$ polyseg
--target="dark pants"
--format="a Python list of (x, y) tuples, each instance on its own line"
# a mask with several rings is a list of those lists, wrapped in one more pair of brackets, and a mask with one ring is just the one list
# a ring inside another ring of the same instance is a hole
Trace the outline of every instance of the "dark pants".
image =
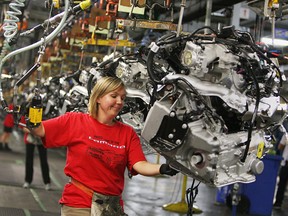
[(29, 183), (31, 183), (33, 179), (33, 170), (34, 152), (35, 146), (37, 146), (39, 155), (41, 168), (42, 174), (42, 176), (44, 184), (46, 184), (50, 183), (49, 168), (48, 162), (47, 159), (47, 149), (42, 145), (26, 144), (26, 153), (25, 172), (25, 181)]
[(286, 162), (286, 166), (281, 166), (281, 168), (279, 174), (279, 180), (278, 187), (276, 195), (276, 202), (274, 202), (281, 205), (283, 201), (286, 188), (288, 180), (288, 165)]

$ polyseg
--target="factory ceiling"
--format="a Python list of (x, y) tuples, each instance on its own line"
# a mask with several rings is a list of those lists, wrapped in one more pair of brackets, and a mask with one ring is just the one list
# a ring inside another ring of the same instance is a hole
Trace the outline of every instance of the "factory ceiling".
[[(178, 22), (180, 11), (180, 5), (184, 3), (185, 3), (185, 7), (183, 19), (183, 23), (186, 23), (192, 21), (201, 17), (205, 16), (206, 10), (206, 0), (182, 0), (184, 1), (179, 0), (178, 1), (174, 1), (175, 9), (174, 17), (173, 22)], [(43, 1), (45, 0), (26, 0), (26, 12), (29, 16), (30, 22), (35, 23), (40, 22), (48, 18), (48, 9), (45, 8), (45, 3), (50, 0)], [(212, 0), (213, 3), (212, 8), (212, 12), (231, 7), (235, 4), (242, 2), (246, 2), (245, 1), (237, 0)], [(7, 4), (12, 1), (8, 0), (0, 0), (0, 4)], [(157, 0), (152, 2), (154, 2), (161, 1)]]
[[(180, 15), (180, 11), (181, 5), (185, 5), (184, 13), (182, 23), (188, 23), (198, 19), (203, 19), (206, 13), (207, 0), (175, 0), (174, 3), (174, 9), (173, 22), (177, 24)], [(24, 0), (26, 5), (25, 14), (28, 16), (30, 24), (35, 25), (40, 23), (47, 19), (49, 15), (49, 11), (45, 6), (48, 2), (53, 0)], [(255, 10), (263, 11), (264, 0), (249, 0), (245, 1), (237, 0), (212, 0), (212, 12), (218, 11), (222, 9), (232, 8), (233, 5), (243, 2), (248, 4), (255, 5)], [(8, 0), (0, 0), (0, 10), (6, 3), (6, 5), (14, 1)], [(146, 4), (153, 2), (158, 2), (163, 4), (163, 0), (146, 0)], [(283, 2), (284, 5), (287, 5), (288, 0), (282, 0), (278, 2)], [(80, 0), (70, 0), (73, 2), (80, 2)], [(251, 22), (246, 24), (247, 26), (251, 25)], [(100, 1), (92, 0), (92, 2), (98, 2)], [(285, 8), (285, 9), (288, 15), (288, 9)], [(170, 0), (165, 0), (168, 2)]]
[[(206, 12), (206, 9), (207, 1), (203, 0), (190, 0), (192, 1), (187, 1), (185, 11), (184, 10), (183, 23), (185, 23), (190, 22), (194, 20), (202, 17), (205, 16)], [(213, 12), (233, 6), (233, 5), (241, 2), (245, 2), (246, 1), (236, 0), (228, 0), (230, 1), (224, 0), (213, 0), (212, 8), (212, 12)], [(175, 16), (175, 20), (178, 20), (179, 16), (179, 13), (176, 13)]]

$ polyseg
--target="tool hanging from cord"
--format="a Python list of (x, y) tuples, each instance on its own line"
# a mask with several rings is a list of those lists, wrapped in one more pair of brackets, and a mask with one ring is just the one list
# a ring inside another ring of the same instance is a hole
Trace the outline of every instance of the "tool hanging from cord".
[[(13, 104), (17, 104), (17, 96), (16, 98), (18, 87), (23, 84), (23, 82), (29, 78), (33, 73), (37, 70), (37, 78), (36, 81), (36, 85), (34, 89), (33, 97), (29, 105), (29, 110), (27, 122), (29, 122), (29, 125), (25, 125), (30, 128), (31, 128), (39, 126), (42, 120), (42, 113), (43, 109), (42, 100), (40, 93), (41, 83), (42, 74), (41, 70), (36, 69), (38, 69), (41, 65), (41, 60), (44, 54), (46, 44), (45, 44), (40, 47), (38, 52), (39, 54), (36, 62), (16, 83), (14, 87), (14, 91)], [(18, 112), (14, 112), (14, 121), (16, 125), (21, 123), (19, 123), (21, 116), (21, 115), (25, 114), (24, 111), (19, 108), (18, 107)], [(19, 112), (20, 116), (17, 116)]]
[[(23, 33), (21, 36), (29, 34), (38, 29), (47, 29), (50, 27), (50, 23), (59, 22), (59, 25), (48, 35), (44, 35), (41, 40), (37, 42), (26, 47), (21, 48), (10, 53), (1, 59), (0, 64), (0, 74), (5, 61), (13, 56), (25, 51), (35, 48), (40, 46), (38, 60), (23, 76), (15, 85), (14, 92), (15, 93), (17, 88), (35, 71), (40, 67), (40, 61), (42, 57), (46, 45), (58, 35), (75, 16), (79, 12), (88, 8), (92, 5), (90, 0), (86, 0), (75, 6), (72, 9), (69, 4), (69, 0), (65, 0), (65, 7), (63, 12), (55, 16), (48, 19), (42, 24), (35, 27), (34, 28)], [(15, 116), (19, 115), (21, 111), (18, 106), (14, 106), (14, 109), (15, 110), (9, 110), (7, 103), (4, 98), (1, 86), (1, 78), (0, 80), (0, 98), (2, 107), (6, 112), (10, 113), (14, 113)], [(39, 115), (35, 115), (35, 111), (40, 112), (41, 108), (39, 101), (36, 96), (36, 98), (34, 101), (33, 109), (31, 109), (31, 117), (33, 122), (32, 125), (36, 126), (39, 122)], [(38, 85), (40, 85), (41, 79), (41, 74), (38, 74)], [(15, 124), (19, 124), (19, 119), (17, 116)], [(16, 99), (14, 99), (14, 105), (17, 103)], [(34, 93), (38, 94), (37, 89)], [(41, 71), (38, 72), (41, 73)]]
[[(27, 80), (30, 75), (40, 67), (41, 59), (44, 53), (45, 47), (47, 43), (48, 42), (57, 35), (59, 30), (61, 30), (61, 25), (60, 27), (55, 29), (51, 34), (47, 35), (46, 34), (46, 33), (48, 29), (48, 25), (47, 24), (45, 31), (44, 37), (42, 39), (39, 43), (33, 44), (31, 46), (16, 50), (10, 53), (4, 57), (1, 61), (0, 68), (0, 72), (4, 63), (8, 58), (21, 52), (29, 50), (29, 48), (34, 48), (34, 46), (36, 47), (40, 45), (39, 52), (38, 60), (15, 84), (14, 89), (13, 102), (14, 106), (13, 110), (9, 110), (7, 103), (3, 97), (2, 93), (2, 89), (0, 87), (1, 104), (3, 109), (8, 113), (13, 113), (14, 118), (14, 122), (16, 125), (19, 124), (21, 116), (24, 112), (21, 108), (21, 107), (17, 105), (17, 91), (19, 86), (26, 80)], [(38, 88), (35, 88), (35, 99), (31, 101), (34, 103), (31, 103), (32, 108), (30, 114), (31, 112), (29, 119), (32, 119), (31, 126), (36, 126), (39, 121), (39, 115), (35, 115), (37, 110), (38, 111), (42, 112), (41, 111), (39, 103), (39, 95)], [(38, 71), (37, 80), (37, 86), (39, 87), (41, 84), (41, 71)], [(63, 24), (65, 24), (65, 19), (66, 21), (67, 16), (63, 16)], [(68, 6), (67, 4), (66, 10), (64, 10), (68, 12)], [(41, 121), (42, 119), (42, 113), (41, 115)]]
[[(39, 126), (41, 124), (42, 120), (43, 107), (42, 98), (40, 94), (42, 74), (41, 70), (37, 70), (41, 65), (42, 58), (45, 52), (46, 46), (47, 45), (46, 40), (46, 36), (49, 29), (49, 25), (45, 25), (44, 35), (42, 39), (43, 42), (41, 46), (39, 47), (38, 56), (36, 63), (16, 82), (14, 89), (14, 99), (13, 103), (17, 105), (17, 99), (16, 94), (17, 96), (18, 87), (23, 84), (24, 81), (28, 79), (36, 70), (37, 72), (36, 85), (33, 91), (33, 96), (29, 105), (29, 109), (28, 116), (26, 122), (26, 127), (30, 128), (34, 128)], [(23, 110), (22, 109), (21, 111), (19, 107), (18, 112), (15, 112), (14, 111), (15, 119), (14, 117), (15, 124), (20, 124), (20, 119), (23, 114)], [(20, 117), (17, 116), (18, 113), (20, 114)], [(52, 18), (50, 16), (48, 20)], [(53, 6), (52, 4), (51, 7)]]

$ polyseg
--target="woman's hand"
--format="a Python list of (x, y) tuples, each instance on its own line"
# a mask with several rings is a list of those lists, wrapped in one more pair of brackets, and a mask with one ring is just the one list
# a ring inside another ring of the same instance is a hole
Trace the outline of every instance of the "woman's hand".
[(160, 168), (160, 174), (165, 174), (171, 176), (177, 175), (176, 174), (180, 171), (173, 169), (173, 168), (168, 165), (170, 164), (162, 164)]
[(40, 125), (38, 127), (32, 128), (29, 129), (30, 133), (36, 136), (40, 137), (44, 137), (45, 135), (45, 130), (43, 125), (42, 124), (41, 122)]

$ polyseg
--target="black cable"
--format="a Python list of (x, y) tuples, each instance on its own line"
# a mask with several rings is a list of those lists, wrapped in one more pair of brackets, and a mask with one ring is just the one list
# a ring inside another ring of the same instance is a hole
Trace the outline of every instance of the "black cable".
[[(250, 146), (250, 145), (254, 124), (257, 114), (260, 101), (260, 91), (259, 84), (257, 80), (256, 76), (253, 70), (250, 70), (252, 77), (256, 90), (256, 99), (254, 111), (250, 122), (249, 124), (248, 133), (247, 141), (245, 143), (246, 147), (244, 151), (243, 157), (241, 158), (241, 162), (245, 162), (246, 158), (247, 157)], [(251, 69), (252, 67), (252, 66), (248, 60), (247, 62)]]
[(261, 48), (255, 44), (255, 42), (252, 38), (252, 37), (251, 33), (247, 32), (237, 32), (243, 35), (245, 34), (248, 35), (251, 40), (251, 41), (246, 40), (244, 37), (239, 37), (238, 40), (239, 41), (244, 43), (250, 46), (252, 49), (254, 51), (261, 57), (274, 67), (278, 72), (279, 73), (280, 85), (281, 87), (283, 82), (281, 74), (281, 72), (277, 65), (269, 58), (265, 55), (265, 51)]
[(193, 179), (191, 186), (191, 187), (186, 190), (186, 198), (188, 206), (188, 209), (187, 216), (192, 216), (193, 214), (193, 206), (195, 199), (198, 194), (198, 188), (201, 182), (197, 182), (199, 183), (195, 186), (194, 187), (195, 183), (195, 179)]
[(224, 127), (225, 123), (221, 117), (215, 112), (213, 111), (207, 103), (205, 99), (203, 97), (192, 84), (185, 79), (181, 77), (180, 77), (175, 80), (178, 81), (178, 80), (182, 81), (192, 90), (195, 95), (203, 104), (207, 109), (211, 115), (212, 117), (216, 117), (219, 121), (220, 120), (222, 127)]
[(280, 94), (279, 93), (280, 98), (282, 98), (285, 102), (286, 103), (288, 104), (288, 99), (282, 95)]
[(204, 26), (200, 28), (199, 28), (190, 34), (188, 38), (192, 38), (195, 34), (202, 30), (207, 29), (209, 29), (213, 34), (214, 32), (215, 36), (219, 36), (218, 35), (217, 31), (216, 31), (212, 28), (209, 26)]
[(154, 51), (150, 50), (147, 57), (147, 71), (149, 76), (153, 83), (154, 82), (156, 84), (160, 84), (162, 83), (161, 79), (158, 78), (155, 73), (155, 69), (154, 58), (156, 54)]
[[(218, 35), (216, 31), (207, 25), (196, 30), (192, 33), (190, 35), (180, 36), (176, 37), (176, 34), (174, 33), (167, 35), (166, 35), (159, 39), (159, 40), (156, 44), (159, 48), (160, 50), (160, 46), (174, 43), (179, 42), (188, 41), (192, 39), (195, 35), (198, 32), (204, 29), (208, 29), (212, 31), (216, 36)], [(155, 72), (156, 70), (154, 62), (154, 57), (156, 56), (157, 52), (158, 51), (154, 52), (156, 51), (150, 49), (147, 56), (147, 69), (149, 76), (153, 82), (157, 84), (161, 84), (162, 82), (160, 78), (158, 77), (157, 76)]]

